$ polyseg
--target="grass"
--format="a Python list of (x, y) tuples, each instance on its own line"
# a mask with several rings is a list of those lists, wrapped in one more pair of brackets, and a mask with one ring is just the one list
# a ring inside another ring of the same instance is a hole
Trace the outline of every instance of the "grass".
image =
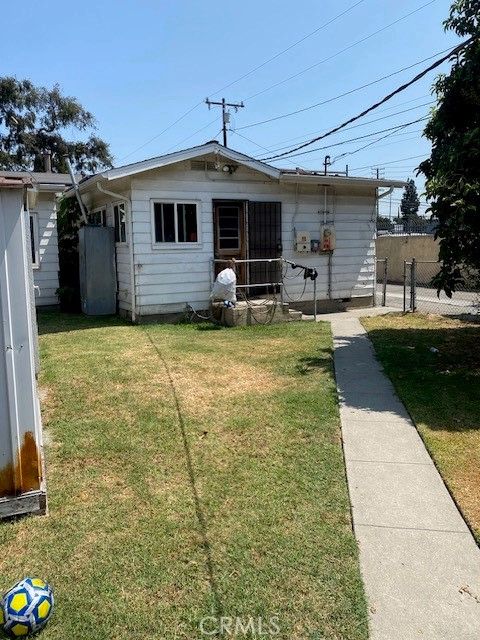
[(415, 314), (381, 316), (362, 319), (381, 361), (398, 393), (415, 421), (428, 449), (439, 469), (446, 483), (480, 544), (480, 326), (455, 319)]
[[(264, 618), (264, 630), (274, 615), (280, 631), (275, 637), (289, 639), (366, 639), (367, 616), (349, 510), (331, 358), (331, 337), (328, 325), (304, 323), (217, 330), (201, 325), (134, 327), (115, 319), (94, 320), (82, 317), (47, 314), (40, 316), (43, 402), (50, 514), (44, 518), (27, 518), (0, 525), (0, 586), (4, 589), (24, 575), (39, 575), (54, 584), (57, 610), (43, 634), (43, 640), (124, 639), (194, 639), (213, 636), (202, 635), (198, 625), (205, 616), (239, 617), (244, 625), (251, 616)], [(226, 634), (222, 637), (261, 637), (257, 634)], [(165, 362), (176, 390), (175, 400)], [(216, 625), (209, 619), (207, 632)], [(183, 417), (179, 422), (176, 401)]]

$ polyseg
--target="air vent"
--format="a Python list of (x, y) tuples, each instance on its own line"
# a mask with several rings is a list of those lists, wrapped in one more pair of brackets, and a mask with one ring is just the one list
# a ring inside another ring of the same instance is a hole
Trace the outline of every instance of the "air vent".
[(214, 162), (193, 160), (191, 162), (191, 170), (206, 171), (204, 170), (211, 171), (216, 171), (216, 166)]

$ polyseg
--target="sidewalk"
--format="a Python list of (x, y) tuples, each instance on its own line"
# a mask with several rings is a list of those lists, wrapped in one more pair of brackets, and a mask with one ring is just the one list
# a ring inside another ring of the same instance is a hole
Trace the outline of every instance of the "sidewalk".
[(358, 319), (362, 315), (373, 315), (371, 309), (320, 317), (331, 321), (335, 352), (334, 356), (348, 483), (350, 493), (355, 534), (359, 545), (360, 563), (369, 606), (371, 640), (478, 640), (480, 636), (480, 551), (428, 454), (417, 431), (376, 358), (372, 345)]

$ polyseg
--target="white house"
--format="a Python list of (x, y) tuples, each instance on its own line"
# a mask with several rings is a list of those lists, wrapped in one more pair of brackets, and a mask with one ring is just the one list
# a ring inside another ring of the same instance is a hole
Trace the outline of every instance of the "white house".
[(57, 231), (57, 207), (58, 195), (71, 185), (70, 175), (50, 172), (24, 172), (0, 171), (0, 177), (8, 179), (23, 178), (30, 182), (29, 190), (35, 193), (29, 212), (29, 234), (35, 296), (35, 303), (37, 307), (46, 307), (59, 304), (56, 292), (59, 286), (58, 274), (59, 270)]
[[(317, 299), (331, 307), (335, 301), (359, 305), (371, 305), (374, 297), (376, 216), (378, 188), (403, 188), (403, 181), (348, 177), (344, 175), (325, 175), (321, 172), (279, 169), (212, 141), (203, 145), (109, 170), (86, 178), (78, 186), (92, 223), (115, 227), (118, 311), (138, 322), (142, 317), (183, 312), (187, 303), (200, 311), (208, 308), (213, 275), (213, 260), (283, 257), (318, 270)], [(313, 301), (313, 288), (300, 277), (285, 280), (285, 300)], [(278, 276), (264, 266), (252, 265), (239, 269), (240, 282), (248, 283), (275, 280)], [(74, 197), (72, 188), (66, 196)]]

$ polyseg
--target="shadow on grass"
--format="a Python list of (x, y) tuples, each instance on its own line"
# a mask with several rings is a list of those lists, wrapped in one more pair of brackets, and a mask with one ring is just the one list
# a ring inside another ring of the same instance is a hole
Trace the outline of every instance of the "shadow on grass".
[(131, 323), (127, 320), (115, 315), (101, 316), (87, 316), (80, 314), (65, 313), (58, 311), (37, 311), (37, 322), (39, 335), (51, 334), (108, 327), (121, 326), (131, 326)]
[(316, 355), (306, 356), (299, 358), (295, 368), (297, 373), (303, 376), (306, 376), (319, 369), (323, 371), (330, 372), (332, 371), (332, 356), (333, 352), (332, 348), (319, 348)]
[[(379, 360), (409, 412), (417, 423), (423, 423), (433, 430), (458, 431), (480, 430), (480, 326), (466, 323), (461, 327), (404, 328), (392, 327), (370, 330), (369, 335)], [(371, 394), (366, 394), (348, 394), (349, 402), (360, 409), (387, 410), (388, 403), (382, 400), (381, 392), (373, 389)], [(336, 351), (340, 358), (342, 351), (346, 354), (350, 351), (352, 355), (351, 369), (355, 371), (355, 354), (361, 353), (362, 348), (355, 344), (356, 338), (350, 342), (344, 337), (345, 344)]]

